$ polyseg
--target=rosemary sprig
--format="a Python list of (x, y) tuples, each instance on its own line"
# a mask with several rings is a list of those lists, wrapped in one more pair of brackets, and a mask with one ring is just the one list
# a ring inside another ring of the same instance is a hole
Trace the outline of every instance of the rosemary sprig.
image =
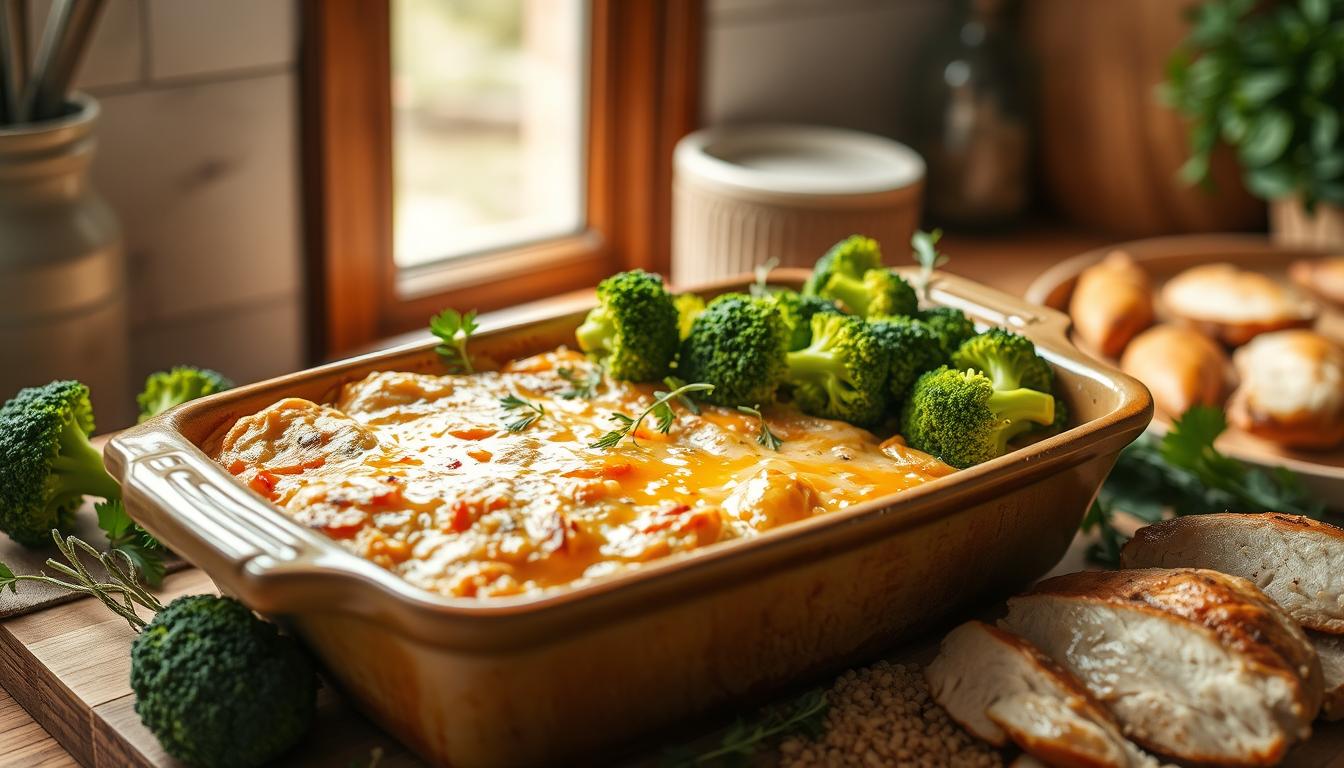
[(753, 283), (749, 288), (750, 295), (759, 298), (768, 297), (771, 293), (768, 286), (768, 279), (770, 272), (779, 266), (779, 258), (773, 257), (754, 267), (754, 275), (755, 279)]
[(510, 394), (498, 400), (507, 415), (512, 415), (515, 410), (523, 409), (522, 415), (505, 426), (510, 433), (517, 433), (526, 429), (546, 414), (544, 406), (523, 399), (513, 394)]
[(936, 246), (942, 236), (942, 229), (935, 229), (930, 232), (916, 231), (911, 239), (914, 260), (919, 264), (921, 269), (917, 284), (920, 295), (927, 299), (928, 288), (932, 278), (933, 271), (942, 266), (948, 261), (949, 257), (937, 250)]
[(473, 373), (474, 369), (467, 351), (467, 343), (470, 337), (480, 327), (476, 322), (476, 310), (460, 313), (456, 309), (449, 308), (430, 318), (429, 325), (430, 331), (442, 341), (435, 350), (449, 370), (456, 373)]
[(712, 392), (714, 386), (706, 383), (693, 383), (683, 385), (667, 393), (658, 392), (653, 403), (635, 418), (620, 412), (613, 412), (608, 418), (621, 426), (608, 432), (588, 447), (593, 448), (612, 449), (628, 436), (632, 436), (644, 419), (652, 415), (655, 420), (655, 426), (658, 431), (665, 434), (669, 432), (675, 420), (675, 415), (669, 403), (672, 400), (693, 392)]
[(566, 399), (591, 399), (600, 387), (603, 381), (604, 371), (602, 365), (598, 363), (593, 365), (585, 377), (580, 378), (572, 368), (562, 367), (557, 370), (558, 375), (571, 384), (571, 389), (559, 393), (559, 397)]
[(756, 439), (757, 443), (774, 451), (778, 451), (784, 441), (771, 431), (758, 405), (754, 407), (737, 406), (737, 411), (756, 417), (760, 423)]
[(718, 748), (697, 754), (672, 753), (664, 757), (664, 764), (681, 768), (713, 764), (733, 757), (739, 761), (749, 757), (773, 740), (790, 733), (802, 732), (814, 737), (820, 734), (828, 707), (828, 701), (824, 689), (817, 688), (808, 691), (790, 701), (766, 708), (752, 721), (739, 720), (725, 732)]
[[(122, 550), (114, 550), (104, 553), (75, 536), (62, 537), (58, 530), (53, 529), (52, 536), (56, 546), (68, 563), (48, 558), (45, 565), (72, 580), (66, 581), (43, 574), (39, 575), (14, 574), (8, 566), (0, 562), (0, 591), (7, 587), (16, 595), (18, 582), (25, 581), (44, 583), (95, 597), (111, 610), (126, 620), (133, 630), (139, 631), (148, 623), (135, 612), (137, 605), (156, 613), (164, 607), (156, 597), (140, 585), (134, 561)], [(108, 581), (100, 581), (92, 575), (81, 560), (81, 552), (96, 558), (107, 574)]]
[[(699, 415), (701, 411), (699, 404), (685, 394), (681, 394), (676, 397), (679, 404), (695, 415)], [(664, 384), (672, 391), (684, 386), (686, 382), (674, 376), (669, 375), (663, 379)]]

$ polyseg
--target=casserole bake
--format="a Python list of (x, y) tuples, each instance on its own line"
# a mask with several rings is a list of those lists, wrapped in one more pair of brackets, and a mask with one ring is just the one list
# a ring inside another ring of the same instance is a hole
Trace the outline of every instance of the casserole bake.
[[(563, 589), (483, 600), (443, 596), (424, 591), (284, 516), (210, 458), (233, 423), (287, 396), (330, 403), (341, 386), (377, 370), (442, 372), (431, 342), (345, 361), (191, 402), (116, 438), (107, 449), (109, 469), (122, 482), (127, 508), (145, 527), (255, 609), (285, 621), (319, 655), (333, 676), (371, 716), (430, 760), (462, 766), (565, 762), (681, 717), (861, 658), (935, 624), (972, 601), (1014, 591), (1047, 571), (1059, 559), (1118, 452), (1144, 429), (1151, 416), (1151, 398), (1138, 382), (1090, 361), (1067, 342), (1065, 317), (952, 276), (938, 275), (931, 290), (932, 302), (961, 308), (981, 323), (1008, 327), (1030, 337), (1055, 368), (1076, 427), (1009, 454), (901, 492), (788, 524), (765, 535), (723, 542)], [(473, 354), (504, 362), (551, 349), (572, 339), (582, 312), (480, 331), (472, 340)], [(771, 282), (800, 285), (806, 272), (780, 271)], [(745, 279), (705, 287), (705, 295), (745, 288)]]

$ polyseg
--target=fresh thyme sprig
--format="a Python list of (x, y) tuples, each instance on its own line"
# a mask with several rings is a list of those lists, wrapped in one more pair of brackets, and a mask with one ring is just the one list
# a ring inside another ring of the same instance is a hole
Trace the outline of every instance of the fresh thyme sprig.
[(474, 368), (467, 350), (467, 343), (471, 336), (480, 326), (476, 323), (477, 310), (460, 313), (456, 309), (449, 308), (430, 318), (429, 325), (430, 331), (442, 341), (435, 350), (449, 370), (456, 373), (474, 373)]
[(768, 285), (768, 279), (770, 272), (779, 266), (779, 258), (773, 257), (754, 267), (754, 274), (755, 280), (749, 288), (750, 295), (759, 298), (767, 297), (771, 294)]
[(778, 451), (784, 441), (771, 431), (758, 405), (754, 407), (737, 406), (737, 411), (756, 417), (760, 423), (756, 439), (757, 443), (774, 451)]
[[(682, 406), (695, 415), (699, 415), (701, 411), (699, 404), (685, 394), (677, 395), (677, 400)], [(674, 376), (669, 375), (663, 379), (664, 384), (672, 391), (684, 386), (686, 382)]]
[(127, 512), (121, 499), (95, 503), (95, 509), (99, 526), (107, 535), (109, 549), (121, 552), (133, 565), (146, 584), (156, 587), (160, 585), (166, 573), (164, 558), (165, 551), (161, 543), (133, 521)]
[[(15, 575), (8, 566), (0, 562), (0, 591), (7, 587), (16, 595), (18, 582), (25, 581), (44, 583), (95, 597), (111, 610), (126, 620), (133, 630), (140, 631), (147, 623), (136, 611), (137, 605), (156, 613), (164, 607), (155, 596), (140, 585), (134, 561), (122, 550), (114, 550), (104, 553), (75, 536), (63, 537), (58, 530), (52, 529), (52, 536), (57, 548), (68, 562), (62, 563), (53, 558), (46, 561), (46, 566), (73, 580), (67, 581), (44, 575)], [(81, 560), (80, 552), (95, 557), (106, 572), (108, 581), (100, 581), (93, 576)]]
[(675, 414), (670, 405), (670, 401), (693, 392), (712, 392), (714, 386), (706, 383), (692, 383), (683, 385), (667, 393), (655, 393), (656, 397), (653, 403), (635, 418), (620, 412), (612, 412), (608, 418), (621, 426), (606, 433), (588, 447), (606, 449), (613, 448), (628, 436), (632, 436), (642, 422), (651, 415), (655, 420), (655, 426), (658, 431), (664, 434), (668, 433), (675, 420)]
[(562, 367), (557, 370), (558, 376), (571, 383), (571, 389), (560, 393), (558, 396), (565, 399), (591, 399), (596, 393), (603, 381), (603, 366), (599, 363), (593, 365), (585, 377), (580, 378), (572, 368)]
[(920, 265), (920, 273), (917, 283), (917, 287), (921, 296), (927, 299), (928, 289), (934, 270), (946, 264), (949, 258), (946, 254), (939, 252), (936, 247), (942, 236), (942, 229), (935, 229), (930, 232), (916, 231), (911, 239), (914, 260)]
[(738, 762), (750, 757), (773, 740), (792, 733), (803, 733), (815, 738), (821, 734), (829, 704), (824, 689), (817, 688), (808, 691), (792, 700), (766, 708), (752, 720), (739, 720), (725, 732), (718, 748), (697, 754), (689, 754), (680, 750), (667, 753), (662, 761), (665, 766), (680, 768), (708, 765), (731, 760)]
[(505, 428), (512, 433), (517, 433), (526, 429), (546, 414), (544, 406), (523, 399), (513, 394), (510, 394), (498, 400), (501, 406), (509, 417), (513, 415), (515, 410), (524, 409), (522, 415), (515, 420), (507, 424)]

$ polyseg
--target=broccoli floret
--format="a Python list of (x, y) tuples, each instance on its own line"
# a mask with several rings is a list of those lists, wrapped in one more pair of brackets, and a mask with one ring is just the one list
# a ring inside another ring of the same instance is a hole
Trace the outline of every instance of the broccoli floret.
[(665, 377), (675, 356), (680, 337), (678, 308), (659, 276), (639, 269), (614, 275), (602, 281), (597, 288), (598, 306), (591, 311), (576, 332), (578, 347), (602, 361), (608, 374), (617, 379), (637, 382), (659, 381)]
[(772, 301), (735, 293), (717, 297), (694, 322), (690, 334), (682, 344), (677, 375), (685, 381), (711, 383), (715, 389), (705, 397), (708, 401), (723, 405), (762, 404), (771, 402), (783, 377), (788, 329)]
[(882, 255), (877, 240), (859, 235), (853, 235), (833, 245), (815, 264), (811, 275), (804, 285), (802, 293), (815, 296), (835, 274), (843, 274), (859, 280), (867, 271), (882, 267)]
[(939, 336), (945, 355), (949, 359), (962, 343), (976, 334), (974, 323), (960, 310), (950, 307), (935, 307), (915, 313), (915, 317), (923, 321)]
[(294, 639), (283, 635), (236, 600), (208, 595), (181, 596), (160, 611), (136, 638), (131, 647), (131, 686), (136, 696), (135, 711), (168, 753), (187, 764), (209, 768), (258, 766), (273, 760), (294, 745), (309, 728), (314, 710), (317, 684), (313, 664)]
[(147, 377), (143, 390), (137, 397), (139, 412), (138, 422), (143, 422), (175, 406), (194, 399), (230, 389), (235, 385), (232, 381), (216, 371), (188, 366), (177, 366), (168, 371), (156, 372)]
[(964, 341), (952, 356), (951, 361), (952, 367), (960, 370), (973, 369), (981, 371), (992, 380), (996, 389), (1007, 390), (1022, 387), (1051, 394), (1053, 387), (1053, 372), (1048, 363), (1037, 355), (1034, 343), (1026, 337), (997, 328), (993, 328)]
[(114, 500), (121, 497), (119, 485), (104, 468), (101, 455), (90, 443), (88, 437), (94, 428), (94, 419), (87, 387), (76, 381), (55, 381), (43, 386), (24, 389), (0, 408), (0, 529), (24, 546), (35, 547), (50, 544), (52, 528), (67, 531), (72, 527), (75, 512), (86, 494)]
[(904, 401), (916, 379), (923, 373), (946, 363), (940, 338), (926, 323), (908, 316), (878, 317), (870, 320), (870, 327), (888, 351), (890, 362), (890, 370), (888, 376), (888, 391), (895, 407)]
[(789, 332), (788, 349), (792, 351), (806, 347), (811, 341), (811, 318), (818, 313), (840, 314), (840, 310), (830, 301), (819, 296), (805, 295), (789, 290), (779, 290), (768, 297), (773, 301)]
[(840, 301), (851, 313), (865, 317), (901, 315), (909, 315), (917, 310), (918, 301), (914, 288), (897, 273), (888, 269), (875, 269), (866, 271), (860, 279), (843, 274), (834, 274), (819, 292), (821, 296)]
[(808, 347), (787, 354), (788, 379), (795, 401), (804, 412), (817, 416), (842, 420), (861, 426), (875, 425), (882, 417), (888, 403), (887, 377), (889, 362), (888, 354), (880, 339), (862, 319), (845, 315), (824, 313), (814, 315), (811, 321), (812, 340)]
[(987, 376), (974, 371), (959, 371), (945, 366), (921, 375), (912, 389), (901, 415), (901, 430), (909, 445), (936, 456), (953, 467), (966, 468), (1006, 453), (1008, 441), (1038, 426), (1051, 424), (1055, 418), (1055, 401), (1050, 395), (1027, 389), (997, 390)]
[(685, 339), (689, 334), (695, 319), (706, 307), (706, 303), (703, 298), (696, 294), (688, 293), (684, 293), (674, 296), (674, 303), (678, 312), (679, 339)]

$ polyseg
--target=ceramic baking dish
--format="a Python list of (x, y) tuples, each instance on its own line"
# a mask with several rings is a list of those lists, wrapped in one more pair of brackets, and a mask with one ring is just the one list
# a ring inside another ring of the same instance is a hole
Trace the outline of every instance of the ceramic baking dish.
[[(123, 484), (126, 505), (144, 527), (209, 574), (221, 589), (292, 628), (317, 653), (330, 673), (368, 714), (436, 764), (460, 766), (555, 764), (593, 759), (612, 745), (705, 709), (763, 694), (798, 678), (868, 657), (912, 634), (935, 627), (970, 602), (1018, 590), (1058, 561), (1119, 450), (1141, 433), (1151, 418), (1151, 398), (1139, 383), (1088, 359), (1066, 341), (1066, 317), (956, 277), (939, 275), (930, 291), (933, 303), (960, 307), (982, 323), (1012, 328), (1033, 338), (1053, 365), (1076, 427), (1007, 455), (913, 489), (782, 527), (755, 539), (730, 541), (648, 563), (636, 570), (542, 596), (478, 600), (447, 598), (421, 590), (291, 521), (208, 457), (233, 421), (288, 396), (330, 401), (340, 385), (376, 370), (441, 371), (430, 342), (335, 363), (194, 401), (120, 435), (107, 448), (108, 466)], [(472, 339), (473, 354), (501, 361), (550, 349), (571, 339), (582, 312), (486, 328)], [(805, 271), (777, 271), (780, 284), (801, 284)], [(707, 286), (705, 295), (745, 287), (740, 280)]]

